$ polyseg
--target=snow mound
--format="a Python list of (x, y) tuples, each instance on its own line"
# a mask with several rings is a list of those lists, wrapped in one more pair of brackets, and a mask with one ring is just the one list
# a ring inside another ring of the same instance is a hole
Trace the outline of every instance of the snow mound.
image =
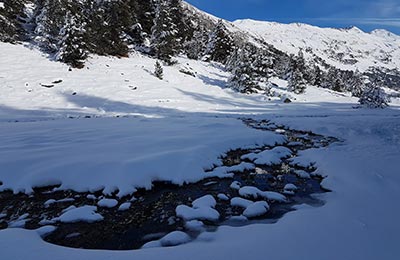
[(174, 231), (164, 236), (160, 241), (161, 245), (165, 247), (170, 246), (175, 246), (189, 242), (191, 240), (190, 236), (185, 233), (181, 231)]
[(131, 206), (131, 203), (130, 202), (126, 202), (126, 203), (121, 204), (119, 208), (118, 207), (118, 211), (124, 211), (128, 210)]
[(252, 153), (245, 155), (244, 155), (240, 158), (245, 159), (247, 159), (252, 161), (256, 164), (261, 165), (276, 165), (281, 163), (283, 158), (284, 159), (289, 157), (292, 155), (292, 151), (285, 147), (279, 146), (269, 150), (268, 150), (258, 153)]
[(255, 169), (255, 165), (251, 163), (243, 162), (238, 165), (230, 166), (224, 166), (218, 167), (214, 169), (211, 172), (207, 173), (213, 175), (211, 176), (220, 177), (230, 177), (234, 176), (230, 173), (241, 172), (243, 172), (247, 170), (253, 170)]
[(197, 209), (200, 208), (213, 208), (216, 206), (216, 202), (215, 198), (211, 195), (208, 195), (201, 197), (193, 201), (192, 204), (193, 208)]
[(118, 201), (114, 199), (109, 199), (105, 198), (98, 201), (97, 205), (100, 207), (111, 208), (113, 208), (118, 205)]
[(232, 207), (237, 207), (246, 208), (255, 202), (248, 200), (238, 197), (236, 197), (231, 199), (230, 203)]
[(252, 218), (257, 217), (264, 215), (268, 212), (269, 208), (269, 206), (267, 202), (263, 201), (259, 201), (254, 203), (253, 203), (248, 206), (247, 207), (243, 213), (244, 216), (248, 218)]
[(102, 221), (104, 218), (100, 214), (96, 213), (97, 207), (95, 206), (86, 206), (88, 205), (76, 208), (73, 208), (67, 211), (60, 216), (56, 218), (52, 219), (55, 221), (59, 221), (65, 223), (86, 222), (92, 223), (93, 222)]
[(306, 157), (307, 156), (297, 156), (299, 157), (291, 158), (290, 161), (290, 165), (303, 167), (306, 168), (313, 166), (315, 163), (315, 161), (311, 159)]
[(231, 189), (235, 190), (239, 190), (241, 187), (241, 183), (237, 181), (233, 181), (230, 186)]
[(216, 221), (218, 220), (220, 216), (219, 212), (214, 209), (210, 208), (199, 208), (195, 209), (191, 207), (189, 207), (185, 205), (179, 205), (176, 209), (176, 214), (177, 216), (182, 218), (182, 219), (190, 221), (191, 220), (201, 220)]
[(284, 190), (292, 191), (296, 191), (298, 188), (297, 186), (291, 183), (289, 183), (290, 184), (286, 184), (284, 187)]
[(228, 201), (229, 199), (229, 197), (225, 194), (221, 193), (217, 195), (217, 198), (220, 200), (224, 201)]
[(64, 199), (57, 200), (51, 199), (47, 200), (44, 204), (45, 207), (48, 207), (53, 204), (58, 203), (72, 202), (76, 200), (73, 198), (66, 198)]
[(272, 201), (275, 201), (286, 202), (287, 200), (285, 196), (281, 194), (276, 192), (266, 191), (262, 191), (256, 187), (252, 186), (246, 186), (239, 189), (239, 195), (246, 198), (251, 198), (255, 199), (262, 198)]
[(204, 223), (202, 221), (196, 220), (191, 220), (193, 221), (189, 221), (185, 223), (185, 228), (192, 231), (202, 231), (204, 228)]
[(190, 207), (186, 205), (181, 205), (177, 206), (176, 211), (176, 215), (181, 218), (187, 221), (196, 220), (200, 220), (217, 221), (220, 216), (219, 212), (214, 209), (215, 205), (216, 205), (216, 201), (212, 195), (207, 195), (197, 199), (192, 203), (193, 207)]
[(41, 227), (37, 229), (36, 228), (36, 232), (40, 235), (38, 236), (44, 237), (50, 233), (54, 232), (54, 231), (58, 228), (54, 226), (43, 226)]
[(287, 195), (295, 195), (295, 193), (298, 189), (299, 188), (295, 185), (290, 183), (291, 184), (286, 184), (284, 187), (284, 189), (283, 193)]

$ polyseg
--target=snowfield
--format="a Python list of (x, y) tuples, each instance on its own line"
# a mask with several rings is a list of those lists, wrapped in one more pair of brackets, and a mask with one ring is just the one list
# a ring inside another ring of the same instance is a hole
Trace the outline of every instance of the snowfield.
[(1, 190), (11, 189), (15, 192), (32, 193), (32, 188), (53, 185), (61, 185), (60, 189), (72, 189), (79, 192), (92, 192), (104, 189), (103, 193), (107, 195), (117, 192), (119, 197), (131, 194), (138, 188), (151, 189), (153, 181), (170, 181), (176, 184), (199, 181), (210, 175), (224, 177), (225, 173), (208, 174), (204, 171), (220, 164), (219, 156), (227, 151), (240, 147), (281, 144), (285, 141), (284, 137), (274, 133), (266, 133), (246, 127), (240, 120), (234, 119), (203, 117), (186, 117), (181, 118), (146, 119), (122, 118), (80, 119), (76, 120), (64, 119), (43, 122), (5, 123), (0, 125), (0, 168)]
[[(326, 204), (317, 208), (301, 205), (274, 224), (257, 224), (240, 227), (222, 226), (212, 233), (206, 231), (193, 242), (184, 232), (174, 232), (140, 250), (130, 251), (106, 251), (63, 248), (45, 242), (39, 237), (53, 228), (49, 226), (36, 231), (13, 228), (0, 231), (0, 259), (97, 259), (187, 259), (341, 259), (394, 259), (400, 255), (399, 240), (400, 198), (400, 101), (394, 100), (391, 108), (383, 110), (354, 109), (357, 100), (347, 95), (312, 87), (308, 88), (305, 95), (292, 95), (294, 103), (286, 104), (277, 99), (268, 100), (261, 95), (241, 95), (223, 87), (229, 75), (218, 66), (180, 58), (177, 65), (165, 68), (163, 82), (151, 75), (155, 60), (134, 53), (131, 58), (91, 57), (85, 69), (69, 71), (66, 65), (49, 61), (39, 51), (22, 46), (0, 43), (0, 189), (30, 193), (35, 186), (60, 185), (59, 189), (73, 189), (77, 191), (95, 191), (104, 189), (103, 194), (117, 192), (119, 196), (130, 194), (140, 187), (151, 189), (153, 181), (171, 181), (178, 184), (203, 180), (214, 166), (222, 166), (219, 157), (231, 149), (264, 145), (284, 144), (287, 140), (278, 133), (260, 131), (247, 127), (239, 118), (265, 119), (294, 128), (338, 138), (343, 141), (329, 147), (303, 151), (295, 163), (315, 163), (318, 175), (327, 176), (322, 185), (333, 191), (319, 196)], [(198, 220), (200, 214), (206, 219), (215, 218), (215, 198), (206, 196), (188, 206), (182, 204), (178, 210), (195, 229), (203, 227)], [(98, 222), (102, 217), (94, 207), (87, 206), (68, 210), (58, 218), (67, 221), (76, 221), (83, 218)], [(261, 202), (251, 203), (233, 198), (231, 202), (247, 209), (246, 216), (254, 217), (268, 212), (268, 204)], [(232, 185), (248, 198), (265, 197), (272, 200), (285, 200), (283, 195)], [(288, 151), (266, 156), (268, 162), (285, 157)], [(99, 207), (116, 207), (115, 201), (104, 200)], [(183, 69), (197, 72), (196, 78), (178, 71)], [(233, 169), (221, 168), (214, 173), (221, 176)], [(238, 169), (246, 169), (251, 165), (240, 165)], [(283, 83), (279, 90), (287, 94)], [(159, 246), (180, 244), (175, 247)], [(129, 208), (127, 203), (120, 210)], [(257, 159), (265, 156), (257, 153)], [(219, 195), (218, 199), (230, 199)]]

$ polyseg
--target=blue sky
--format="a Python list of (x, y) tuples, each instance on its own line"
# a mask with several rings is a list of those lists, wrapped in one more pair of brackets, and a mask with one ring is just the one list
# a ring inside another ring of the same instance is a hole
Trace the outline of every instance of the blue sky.
[(356, 26), (366, 31), (370, 31), (377, 28), (381, 28), (389, 30), (400, 35), (400, 0), (188, 0), (186, 1), (205, 11), (228, 20), (233, 20), (245, 18), (250, 18), (258, 20), (276, 21), (285, 23), (296, 22), (302, 22), (325, 27), (345, 27)]

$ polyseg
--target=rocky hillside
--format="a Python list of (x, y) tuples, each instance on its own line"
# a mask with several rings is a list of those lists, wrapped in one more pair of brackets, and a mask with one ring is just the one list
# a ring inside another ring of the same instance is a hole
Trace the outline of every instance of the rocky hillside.
[(177, 56), (182, 55), (192, 59), (221, 63), (232, 75), (227, 85), (240, 92), (247, 93), (260, 92), (272, 96), (270, 78), (277, 77), (288, 81), (289, 90), (298, 94), (303, 93), (308, 85), (312, 85), (331, 89), (340, 92), (349, 92), (358, 97), (367, 89), (386, 87), (399, 90), (400, 82), (400, 73), (398, 69), (399, 45), (400, 37), (382, 31), (366, 34), (354, 28), (349, 30), (323, 29), (304, 25), (282, 25), (271, 23), (254, 22), (249, 20), (230, 23), (207, 14), (180, 0), (8, 0), (2, 0), (0, 7), (0, 41), (16, 43), (24, 41), (42, 50), (52, 59), (69, 64), (74, 67), (82, 68), (89, 55), (108, 55), (126, 58), (130, 53), (137, 51), (161, 60), (167, 65), (175, 64)]

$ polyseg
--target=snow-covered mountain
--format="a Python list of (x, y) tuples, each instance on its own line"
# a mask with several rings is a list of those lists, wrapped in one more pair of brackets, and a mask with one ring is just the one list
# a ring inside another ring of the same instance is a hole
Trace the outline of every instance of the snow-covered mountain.
[(250, 33), (256, 37), (259, 37), (283, 52), (296, 55), (301, 49), (305, 56), (310, 59), (320, 58), (327, 63), (345, 70), (358, 70), (363, 72), (373, 67), (380, 67), (388, 69), (400, 69), (400, 36), (394, 34), (385, 30), (377, 30), (367, 33), (355, 27), (346, 29), (324, 28), (299, 23), (285, 24), (270, 22), (247, 20), (239, 20), (234, 22), (236, 26)]

